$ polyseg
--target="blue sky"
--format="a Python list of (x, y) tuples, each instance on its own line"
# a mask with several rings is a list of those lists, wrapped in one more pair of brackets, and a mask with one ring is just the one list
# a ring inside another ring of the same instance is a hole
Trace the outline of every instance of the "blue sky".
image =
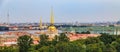
[(120, 0), (0, 0), (0, 22), (7, 22), (7, 14), (9, 10), (10, 16), (10, 22), (12, 23), (16, 23), (31, 22), (29, 23), (35, 22), (39, 22), (41, 15), (42, 17), (43, 22), (49, 22), (50, 20), (50, 14), (51, 6), (53, 6), (54, 14), (55, 18), (55, 22), (75, 22), (77, 21), (82, 23), (85, 22), (103, 22), (112, 21), (116, 21), (120, 20)]

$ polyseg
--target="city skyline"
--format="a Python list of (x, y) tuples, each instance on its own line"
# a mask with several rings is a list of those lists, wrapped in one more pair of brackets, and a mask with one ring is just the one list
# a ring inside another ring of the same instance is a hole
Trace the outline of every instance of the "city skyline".
[(81, 0), (53, 0), (49, 1), (51, 0), (35, 0), (37, 1), (33, 0), (0, 0), (0, 22), (7, 22), (7, 15), (9, 11), (10, 22), (13, 23), (19, 23), (28, 22), (32, 23), (33, 22), (39, 22), (40, 20), (41, 15), (42, 17), (42, 21), (45, 22), (50, 22), (50, 14), (51, 6), (53, 6), (54, 14), (55, 18), (55, 22), (75, 22), (77, 21), (82, 23), (85, 22), (99, 22), (116, 21), (120, 20), (120, 14), (119, 16), (120, 10), (120, 3), (119, 5), (120, 1), (118, 0), (104, 0), (106, 1), (102, 0), (91, 0), (87, 1)]

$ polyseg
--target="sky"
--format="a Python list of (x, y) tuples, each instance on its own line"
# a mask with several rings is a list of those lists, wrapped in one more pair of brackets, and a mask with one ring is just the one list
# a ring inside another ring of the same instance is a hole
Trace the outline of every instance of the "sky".
[(11, 14), (9, 15), (10, 19), (10, 23), (32, 23), (37, 22), (39, 23), (41, 17), (42, 17), (42, 21), (45, 22), (49, 22), (50, 20), (50, 15), (51, 7), (53, 7), (55, 21), (56, 23), (67, 22), (77, 22), (75, 21), (82, 23), (99, 22), (115, 22), (119, 20), (120, 20), (120, 0), (0, 0), (0, 23), (8, 22), (7, 21), (7, 13)]

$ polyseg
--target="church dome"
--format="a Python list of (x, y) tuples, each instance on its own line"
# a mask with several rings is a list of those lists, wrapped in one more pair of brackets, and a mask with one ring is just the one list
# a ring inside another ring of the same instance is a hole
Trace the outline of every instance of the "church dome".
[(48, 30), (51, 31), (55, 31), (56, 29), (57, 28), (53, 25), (52, 25), (48, 27)]

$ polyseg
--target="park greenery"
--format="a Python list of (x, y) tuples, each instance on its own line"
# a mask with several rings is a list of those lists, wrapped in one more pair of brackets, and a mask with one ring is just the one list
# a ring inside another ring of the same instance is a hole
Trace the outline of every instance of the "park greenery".
[(40, 35), (40, 40), (38, 45), (35, 45), (31, 42), (33, 41), (31, 37), (26, 35), (22, 36), (18, 38), (18, 45), (16, 46), (4, 47), (0, 47), (0, 52), (120, 52), (120, 35), (110, 35), (106, 33), (101, 33), (101, 36), (97, 37), (90, 37), (86, 39), (81, 39), (74, 41), (70, 41), (68, 37), (67, 37), (65, 33), (61, 33), (60, 36), (55, 36), (55, 37), (51, 42), (48, 38), (48, 36), (43, 34), (44, 35)]

